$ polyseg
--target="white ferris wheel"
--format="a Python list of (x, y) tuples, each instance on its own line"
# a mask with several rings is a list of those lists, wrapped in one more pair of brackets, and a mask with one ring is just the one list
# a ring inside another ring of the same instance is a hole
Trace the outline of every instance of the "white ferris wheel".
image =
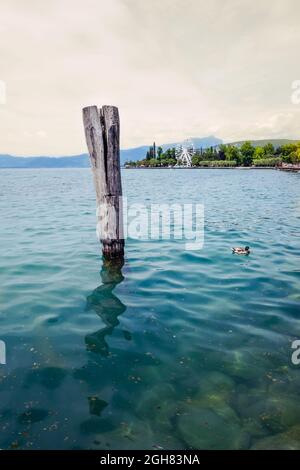
[(195, 152), (193, 143), (191, 139), (185, 139), (183, 143), (177, 146), (176, 151), (176, 156), (177, 162), (175, 166), (191, 167), (192, 165), (192, 158)]

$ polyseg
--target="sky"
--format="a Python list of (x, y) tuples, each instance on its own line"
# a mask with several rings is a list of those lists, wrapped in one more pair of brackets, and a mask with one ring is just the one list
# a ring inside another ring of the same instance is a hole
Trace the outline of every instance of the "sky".
[(300, 138), (300, 105), (291, 101), (293, 81), (300, 80), (300, 0), (43, 0), (0, 0), (0, 152), (18, 155), (70, 155), (86, 152), (82, 120), (82, 107), (90, 105), (115, 105), (119, 107), (121, 122), (121, 147), (126, 148), (147, 144), (175, 142), (187, 138), (214, 135), (228, 142), (243, 139), (276, 138)]

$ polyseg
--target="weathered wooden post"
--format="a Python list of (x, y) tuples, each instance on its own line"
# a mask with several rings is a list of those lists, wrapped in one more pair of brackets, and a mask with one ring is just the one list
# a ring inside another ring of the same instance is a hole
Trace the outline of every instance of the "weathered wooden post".
[(98, 236), (102, 243), (102, 250), (106, 259), (124, 257), (124, 249), (122, 191), (120, 165), (120, 125), (118, 108), (113, 106), (104, 106), (98, 110), (97, 106), (90, 106), (83, 109), (83, 120), (85, 131), (86, 140), (88, 148), (96, 193), (97, 209), (97, 230)]

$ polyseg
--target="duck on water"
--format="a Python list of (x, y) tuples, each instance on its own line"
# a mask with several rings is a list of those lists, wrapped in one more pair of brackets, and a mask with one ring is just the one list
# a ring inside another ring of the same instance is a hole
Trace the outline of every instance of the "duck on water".
[(243, 255), (249, 255), (250, 253), (250, 247), (248, 246), (243, 247), (245, 248), (239, 247), (234, 247), (233, 246), (232, 251), (234, 254)]

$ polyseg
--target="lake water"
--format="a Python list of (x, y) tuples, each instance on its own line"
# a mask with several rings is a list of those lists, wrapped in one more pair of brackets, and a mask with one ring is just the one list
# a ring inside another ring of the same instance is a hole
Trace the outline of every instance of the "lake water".
[[(300, 448), (300, 366), (293, 365), (291, 343), (300, 337), (300, 175), (268, 170), (123, 170), (123, 186), (129, 202), (192, 202), (205, 204), (205, 244), (201, 251), (186, 251), (179, 240), (148, 241), (128, 240), (126, 244), (126, 260), (122, 272), (103, 266), (95, 233), (95, 200), (90, 171), (83, 169), (59, 170), (0, 170), (1, 258), (0, 339), (6, 342), (7, 365), (0, 365), (0, 448), (27, 449), (189, 449)], [(231, 246), (250, 245), (252, 253), (247, 257), (232, 255)]]

